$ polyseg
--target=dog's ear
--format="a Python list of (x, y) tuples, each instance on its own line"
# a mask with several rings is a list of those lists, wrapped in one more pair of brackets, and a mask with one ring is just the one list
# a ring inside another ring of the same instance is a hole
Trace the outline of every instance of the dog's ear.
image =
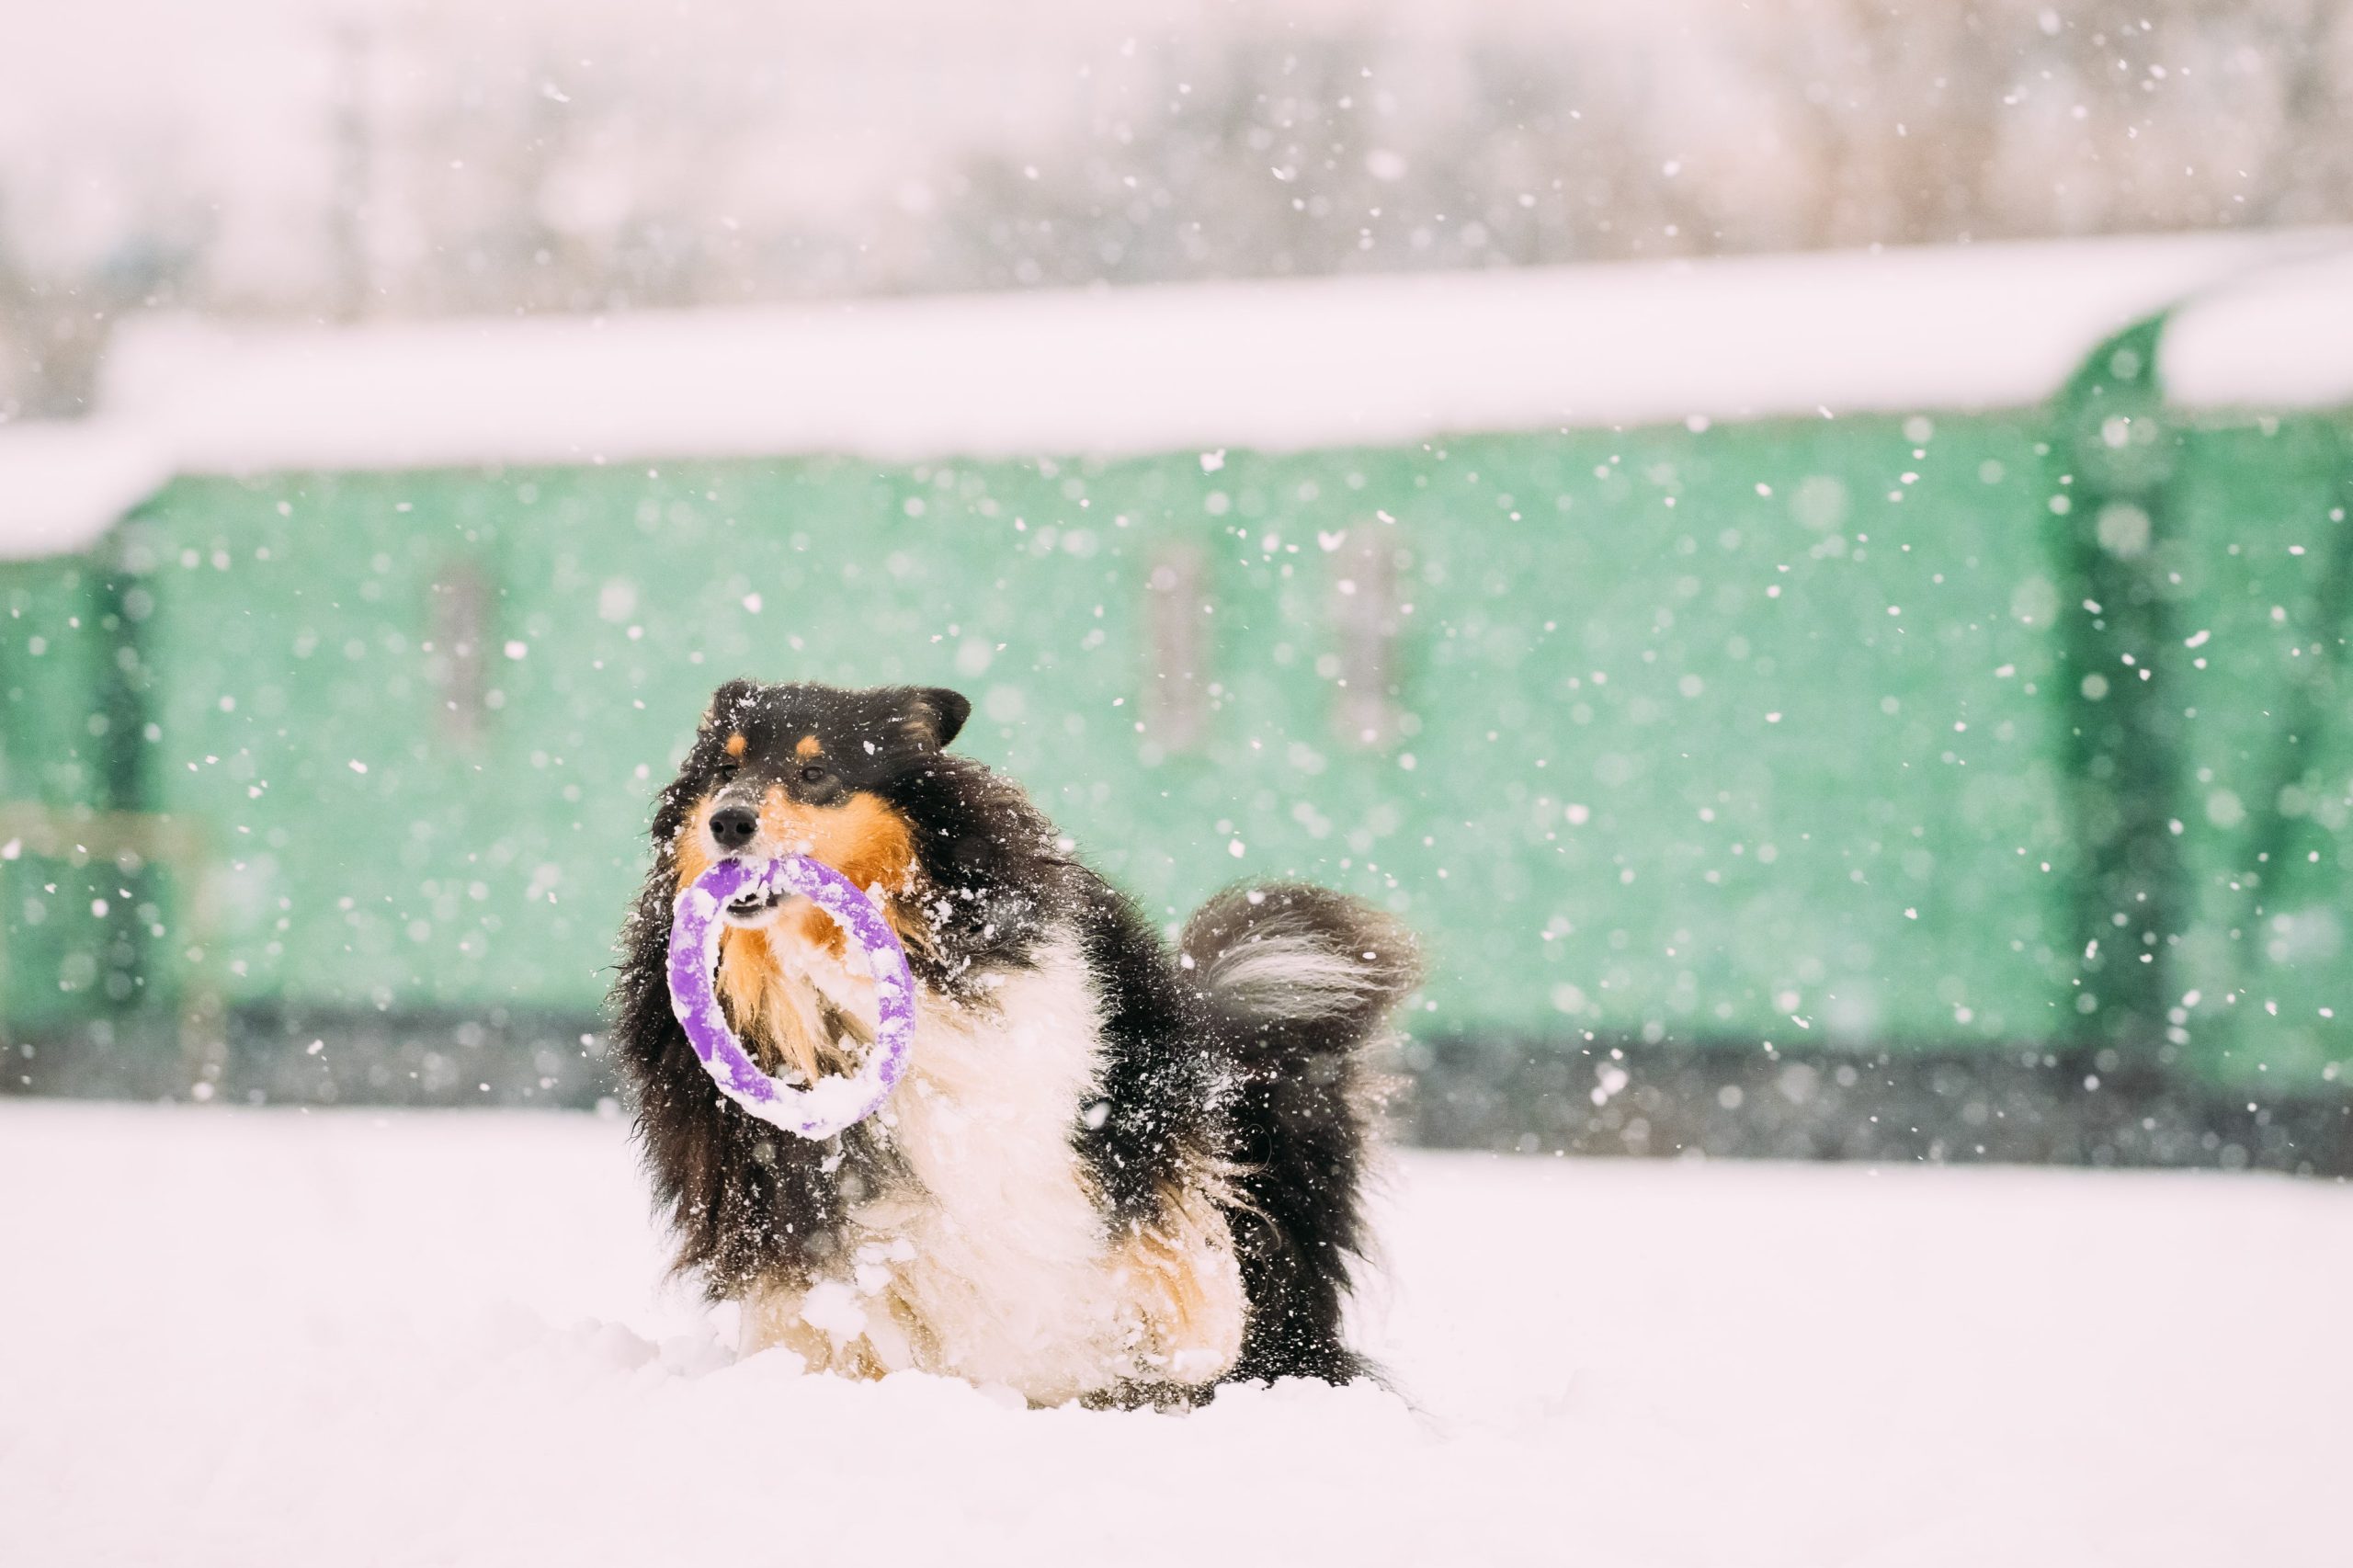
[(732, 722), (740, 710), (755, 697), (759, 688), (757, 682), (748, 678), (738, 677), (723, 683), (714, 693), (701, 719), (699, 728), (707, 731), (722, 722)]
[(971, 703), (963, 695), (944, 687), (911, 689), (904, 699), (904, 710), (906, 725), (915, 737), (937, 749), (945, 749), (960, 732), (971, 713)]

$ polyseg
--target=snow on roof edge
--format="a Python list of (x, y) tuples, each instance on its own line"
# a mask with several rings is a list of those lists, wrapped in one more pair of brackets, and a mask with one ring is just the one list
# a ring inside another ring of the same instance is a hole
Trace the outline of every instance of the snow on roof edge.
[(2353, 230), (2312, 233), (2310, 244), (2288, 247), (2189, 296), (2168, 324), (2159, 346), (2159, 370), (2170, 403), (2188, 408), (2263, 411), (2353, 405)]
[(830, 453), (880, 460), (1375, 445), (1466, 433), (1795, 415), (2028, 407), (2048, 397), (2098, 339), (2155, 309), (2190, 300), (2165, 350), (2167, 380), (2186, 406), (2353, 402), (2353, 228), (2028, 242), (1545, 268), (879, 300), (730, 310), (256, 328), (169, 317), (125, 323), (108, 357), (97, 416), (74, 426), (0, 426), (0, 558), (80, 549), (170, 474), (571, 464)]
[(170, 482), (175, 468), (165, 452), (131, 430), (102, 420), (0, 423), (0, 561), (23, 561), (79, 553), (88, 549), (111, 524)]

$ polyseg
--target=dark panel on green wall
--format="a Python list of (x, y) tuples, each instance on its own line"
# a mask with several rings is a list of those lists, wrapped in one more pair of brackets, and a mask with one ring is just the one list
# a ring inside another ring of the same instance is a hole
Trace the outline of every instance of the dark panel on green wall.
[[(118, 699), (123, 684), (120, 628), (106, 580), (86, 562), (9, 562), (0, 576), (0, 798), (9, 820), (0, 829), (0, 1017), (14, 1028), (41, 1030), (107, 1017), (135, 1005), (142, 959), (140, 907), (149, 893), (141, 871), (122, 869), (77, 840), (74, 825), (118, 803), (119, 760), (136, 743), (136, 720)], [(160, 914), (150, 906), (145, 925)]]
[(2179, 566), (2185, 646), (2175, 655), (2185, 699), (2184, 854), (2193, 913), (2178, 979), (2188, 1003), (2172, 1019), (2177, 1041), (2201, 1071), (2255, 1092), (2308, 1088), (2353, 1054), (2353, 994), (2345, 983), (2353, 945), (2353, 673), (2347, 669), (2346, 638), (2353, 632), (2353, 449), (2338, 422), (2309, 418), (2211, 422), (2188, 433), (2178, 492), (2185, 543)]

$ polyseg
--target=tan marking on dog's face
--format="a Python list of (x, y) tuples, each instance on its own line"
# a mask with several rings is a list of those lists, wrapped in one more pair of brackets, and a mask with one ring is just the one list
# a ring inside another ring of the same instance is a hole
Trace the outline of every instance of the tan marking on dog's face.
[(736, 733), (730, 735), (724, 744), (724, 749), (727, 756), (733, 758), (741, 758), (747, 748), (748, 743), (746, 736), (740, 733)]
[(816, 806), (796, 801), (781, 787), (767, 790), (760, 807), (760, 835), (781, 853), (814, 856), (862, 886), (899, 887), (914, 862), (914, 838), (910, 827), (895, 810), (871, 792), (854, 792), (835, 805)]
[[(915, 860), (913, 829), (894, 808), (871, 792), (857, 791), (836, 804), (819, 806), (795, 801), (780, 787), (770, 787), (760, 801), (758, 846), (778, 855), (807, 855), (822, 860), (861, 886), (892, 892), (904, 886)], [(707, 871), (718, 857), (707, 825), (716, 801), (716, 794), (703, 796), (688, 812), (673, 845), (677, 889), (681, 892)]]
[[(789, 972), (763, 929), (723, 928), (715, 986), (733, 1028), (765, 1071), (774, 1072), (788, 1065), (813, 1080), (825, 1069), (819, 1043), (824, 1035), (810, 987)], [(691, 811), (673, 844), (677, 889), (683, 892), (716, 863), (706, 824), (715, 800), (706, 795)]]
[[(770, 790), (762, 803), (761, 835), (786, 853), (810, 856), (834, 868), (860, 887), (894, 891), (905, 885), (915, 859), (913, 832), (898, 812), (875, 795), (858, 791), (837, 805), (818, 807), (794, 801), (781, 789)], [(838, 958), (846, 951), (846, 935), (837, 924), (813, 904), (790, 917), (801, 938)]]
[(818, 757), (823, 755), (823, 745), (815, 735), (810, 734), (802, 737), (794, 747), (794, 755), (804, 759)]
[(676, 881), (676, 892), (682, 892), (710, 869), (715, 859), (707, 826), (714, 799), (707, 794), (690, 808), (672, 844)]
[[(804, 902), (769, 926), (752, 930), (730, 926), (722, 932), (717, 989), (740, 1033), (754, 1032), (794, 1067), (814, 1076), (830, 1032), (822, 1026), (812, 990), (779, 953), (799, 943), (840, 960), (848, 946), (844, 929), (813, 903)], [(890, 895), (907, 886), (915, 861), (913, 831), (895, 810), (872, 793), (857, 792), (837, 805), (819, 807), (795, 801), (780, 788), (770, 788), (761, 801), (759, 844), (777, 854), (812, 856), (881, 895), (884, 912), (905, 942), (927, 942), (928, 932)], [(716, 795), (697, 801), (673, 844), (677, 890), (682, 892), (707, 872), (718, 858), (707, 826)]]

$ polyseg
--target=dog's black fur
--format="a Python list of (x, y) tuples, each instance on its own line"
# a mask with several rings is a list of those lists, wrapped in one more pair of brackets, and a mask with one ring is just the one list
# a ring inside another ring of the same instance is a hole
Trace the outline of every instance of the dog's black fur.
[[(1074, 930), (1103, 1005), (1100, 1100), (1072, 1107), (1068, 1135), (1090, 1175), (1107, 1228), (1153, 1220), (1171, 1191), (1206, 1167), (1232, 1172), (1226, 1207), (1248, 1303), (1241, 1353), (1227, 1381), (1302, 1376), (1342, 1382), (1367, 1369), (1341, 1338), (1342, 1304), (1366, 1239), (1361, 1205), (1369, 1130), (1367, 1049), (1418, 976), (1410, 937), (1369, 904), (1310, 885), (1235, 889), (1214, 899), (1188, 922), (1174, 952), (1134, 903), (1081, 861), (1016, 783), (947, 749), (970, 710), (953, 691), (904, 687), (860, 691), (735, 681), (722, 687), (678, 777), (659, 794), (652, 825), (654, 865), (622, 938), (623, 960), (609, 1001), (615, 1040), (635, 1089), (637, 1125), (661, 1205), (678, 1237), (677, 1267), (699, 1274), (715, 1300), (766, 1276), (804, 1279), (835, 1256), (847, 1210), (896, 1174), (886, 1136), (861, 1123), (831, 1146), (780, 1134), (719, 1095), (673, 1016), (665, 967), (683, 834), (721, 793), (773, 790), (815, 811), (870, 794), (905, 824), (915, 858), (896, 908), (920, 926), (908, 952), (920, 984), (949, 1002), (976, 998), (991, 974), (1024, 969), (1049, 930)], [(1246, 971), (1234, 961), (1275, 937), (1346, 963), (1349, 972), (1312, 997), (1269, 995), (1267, 971)], [(824, 767), (808, 768), (792, 749), (801, 735), (822, 741)]]

